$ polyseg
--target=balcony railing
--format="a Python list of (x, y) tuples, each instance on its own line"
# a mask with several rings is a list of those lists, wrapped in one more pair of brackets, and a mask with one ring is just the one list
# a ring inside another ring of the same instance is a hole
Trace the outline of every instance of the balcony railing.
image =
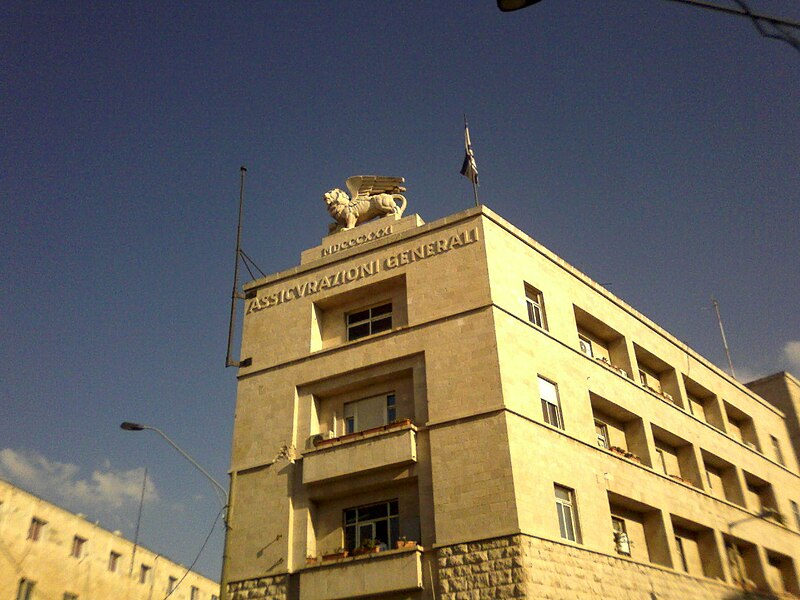
[(414, 463), (417, 459), (416, 444), (416, 429), (408, 419), (400, 422), (335, 438), (320, 441), (314, 449), (303, 454), (303, 484), (316, 483), (384, 468)]
[(325, 562), (305, 569), (300, 572), (300, 600), (336, 600), (348, 598), (371, 597), (381, 594), (423, 589), (421, 557), (421, 547), (410, 550), (386, 551), (354, 558), (347, 558), (333, 562)]

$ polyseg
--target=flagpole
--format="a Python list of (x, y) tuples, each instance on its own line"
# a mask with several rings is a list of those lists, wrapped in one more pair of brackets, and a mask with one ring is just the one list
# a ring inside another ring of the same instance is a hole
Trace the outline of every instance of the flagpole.
[(472, 150), (466, 114), (464, 112), (465, 146), (465, 158), (461, 170), (461, 174), (470, 179), (472, 184), (475, 202), (475, 206), (478, 207), (479, 203), (477, 187), (478, 185), (478, 175), (473, 152)]

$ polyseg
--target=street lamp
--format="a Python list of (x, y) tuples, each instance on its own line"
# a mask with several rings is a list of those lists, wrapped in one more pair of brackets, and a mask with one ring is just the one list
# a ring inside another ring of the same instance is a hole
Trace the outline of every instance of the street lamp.
[[(730, 7), (703, 0), (670, 0), (674, 2), (750, 19), (757, 30), (764, 37), (785, 42), (800, 52), (800, 39), (788, 29), (800, 30), (800, 22), (778, 17), (756, 13), (750, 10), (743, 0), (735, 0), (739, 7)], [(504, 12), (513, 12), (538, 3), (542, 0), (496, 0), (498, 9)]]
[[(228, 494), (226, 490), (204, 469), (187, 453), (183, 450), (165, 434), (158, 428), (146, 425), (126, 421), (120, 424), (120, 428), (126, 431), (137, 431), (150, 430), (156, 432), (196, 468), (213, 484), (219, 500), (222, 502), (223, 508), (227, 508), (229, 501)], [(220, 492), (222, 495), (220, 498)]]

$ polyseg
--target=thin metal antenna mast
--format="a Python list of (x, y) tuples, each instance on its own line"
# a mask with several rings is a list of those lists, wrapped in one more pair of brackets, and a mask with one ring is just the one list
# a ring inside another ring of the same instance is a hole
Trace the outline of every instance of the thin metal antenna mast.
[(729, 348), (727, 341), (720, 313), (718, 302), (713, 295), (711, 298), (716, 314), (727, 359), (729, 365), (730, 373), (735, 379), (736, 377)]
[(140, 500), (135, 531), (134, 541), (129, 572), (129, 577), (132, 577), (135, 557), (138, 544), (138, 540), (141, 520), (143, 504), (145, 494), (147, 478), (147, 467), (145, 467)]
[(236, 361), (231, 358), (232, 341), (235, 322), (235, 308), (237, 299), (244, 299), (244, 296), (238, 292), (238, 285), (239, 265), (241, 253), (241, 236), (243, 209), (244, 189), (245, 174), (247, 170), (245, 166), (240, 166), (240, 186), (239, 209), (236, 242), (236, 247), (234, 277), (232, 292), (229, 328), (228, 336), (226, 362), (226, 368), (230, 366), (238, 367), (242, 366), (240, 361)]

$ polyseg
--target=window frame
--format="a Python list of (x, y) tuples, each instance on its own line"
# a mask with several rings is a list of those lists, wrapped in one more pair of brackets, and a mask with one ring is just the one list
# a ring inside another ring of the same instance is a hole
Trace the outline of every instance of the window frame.
[(683, 540), (680, 536), (676, 535), (674, 536), (677, 553), (680, 560), (680, 566), (683, 571), (688, 574), (689, 572), (688, 562), (686, 556), (685, 549), (683, 544)]
[[(560, 404), (560, 396), (558, 390), (558, 384), (540, 375), (537, 375), (538, 390), (543, 416), (543, 420), (548, 424), (560, 430), (565, 430), (563, 414)], [(542, 392), (542, 383), (552, 385), (555, 392), (555, 402), (545, 398)]]
[[(596, 436), (597, 440), (598, 446), (605, 449), (610, 449), (610, 443), (608, 431), (608, 425), (604, 422), (596, 418), (594, 420)], [(598, 432), (598, 426), (601, 430), (601, 432)], [(601, 435), (602, 437), (602, 444), (601, 441)]]
[(167, 585), (167, 590), (165, 590), (169, 593), (173, 593), (175, 590), (177, 586), (178, 580), (178, 578), (174, 576), (168, 576)]
[(790, 506), (794, 515), (796, 528), (800, 531), (800, 505), (796, 502), (794, 500), (790, 500)]
[[(371, 529), (371, 537), (365, 539), (377, 539), (377, 533), (378, 523), (386, 522), (386, 540), (379, 540), (392, 549), (399, 538), (400, 514), (398, 497), (358, 506), (342, 509), (342, 519), (343, 547), (351, 552), (359, 548), (364, 542), (362, 535), (363, 530), (367, 528)], [(386, 516), (360, 519), (359, 511), (366, 511), (382, 505), (386, 505)]]
[(778, 438), (771, 434), (769, 435), (773, 448), (773, 452), (777, 461), (780, 465), (785, 466), (785, 462), (783, 453)]
[(199, 598), (199, 588), (196, 586), (191, 586), (190, 591), (190, 600), (198, 600)]
[(546, 314), (543, 293), (539, 290), (526, 282), (524, 285), (526, 306), (527, 312), (528, 322), (546, 331), (548, 330)]
[(64, 592), (63, 596), (63, 600), (78, 600), (80, 597), (76, 594), (69, 592)]
[[(392, 391), (369, 396), (348, 402), (345, 402), (342, 408), (342, 419), (344, 426), (343, 436), (371, 428), (359, 428), (358, 413), (357, 407), (359, 403), (378, 398), (383, 398), (382, 409), (383, 407), (383, 422), (378, 426), (387, 425), (397, 420), (397, 404), (396, 393), (393, 389)], [(353, 415), (348, 415), (348, 407), (353, 407), (352, 411)]]
[(578, 333), (579, 345), (579, 350), (586, 356), (590, 358), (594, 358), (593, 347), (593, 343), (590, 338), (582, 334)]
[(666, 464), (665, 455), (663, 449), (656, 447), (655, 451), (658, 458), (661, 469), (661, 473), (668, 476), (670, 475), (667, 468)]
[(37, 517), (32, 517), (28, 532), (26, 539), (35, 542), (39, 541), (44, 528), (47, 522)]
[[(394, 313), (392, 300), (345, 313), (345, 321), (346, 337), (348, 342), (354, 341), (387, 331), (391, 331), (393, 327), (393, 317)], [(367, 325), (367, 332), (362, 334), (354, 335), (352, 331), (356, 328), (363, 327)], [(351, 323), (351, 317), (366, 312), (368, 316)], [(384, 309), (388, 306), (388, 311), (375, 315), (373, 312)], [(386, 321), (388, 321), (388, 326), (384, 326)]]
[[(630, 538), (627, 531), (626, 519), (612, 515), (611, 517), (613, 536), (614, 534), (615, 551), (622, 556), (632, 556), (632, 551)], [(616, 540), (618, 535), (624, 535), (627, 546), (627, 552), (621, 550), (621, 541)]]
[[(554, 495), (560, 536), (563, 539), (577, 543), (582, 543), (575, 490), (571, 488), (555, 483), (554, 486)], [(565, 492), (567, 499), (559, 497), (559, 491)], [(573, 537), (570, 537), (570, 529)]]
[(33, 593), (35, 588), (36, 582), (27, 578), (23, 577), (19, 581), (17, 593), (17, 600), (33, 600)]
[(142, 563), (141, 565), (140, 563), (139, 582), (141, 584), (146, 584), (152, 569), (152, 567)]
[(73, 541), (70, 556), (76, 558), (80, 559), (83, 555), (84, 550), (87, 539), (77, 535), (73, 536)]
[(118, 564), (123, 554), (113, 551), (109, 551), (108, 572), (117, 572)]

